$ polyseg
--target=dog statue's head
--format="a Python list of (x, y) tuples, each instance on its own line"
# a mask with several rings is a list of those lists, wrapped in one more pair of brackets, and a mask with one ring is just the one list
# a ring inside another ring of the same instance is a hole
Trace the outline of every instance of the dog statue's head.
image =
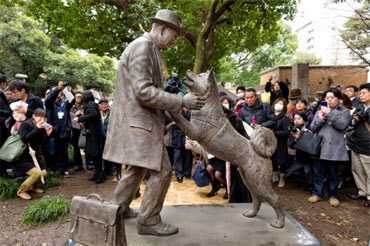
[(211, 70), (203, 73), (198, 74), (192, 73), (194, 72), (188, 71), (186, 74), (187, 78), (184, 82), (190, 89), (192, 94), (199, 96), (207, 96), (207, 98), (212, 91), (212, 89), (217, 88), (217, 83), (214, 74), (213, 67)]

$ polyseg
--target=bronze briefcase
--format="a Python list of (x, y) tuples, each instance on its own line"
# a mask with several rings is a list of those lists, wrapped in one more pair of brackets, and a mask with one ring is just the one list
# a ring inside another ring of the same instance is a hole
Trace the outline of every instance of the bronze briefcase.
[(124, 222), (120, 206), (104, 201), (99, 195), (92, 193), (86, 197), (76, 196), (73, 197), (70, 210), (71, 218), (71, 238), (76, 242), (84, 245), (93, 246), (99, 245), (100, 246), (127, 246), (125, 231)]

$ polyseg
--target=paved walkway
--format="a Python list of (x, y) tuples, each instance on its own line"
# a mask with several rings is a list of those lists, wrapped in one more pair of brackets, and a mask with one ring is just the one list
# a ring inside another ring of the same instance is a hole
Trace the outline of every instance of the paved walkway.
[[(206, 195), (211, 189), (211, 185), (204, 187), (197, 187), (193, 179), (184, 178), (183, 183), (178, 183), (174, 174), (173, 173), (171, 182), (165, 201), (164, 205), (178, 205), (201, 204), (224, 204), (229, 202), (221, 197), (225, 194), (225, 189), (223, 188), (219, 190), (217, 194), (213, 197), (207, 197)], [(138, 198), (131, 203), (131, 207), (138, 207), (141, 201), (141, 197)], [(145, 184), (142, 184), (140, 189), (142, 194), (145, 189)]]

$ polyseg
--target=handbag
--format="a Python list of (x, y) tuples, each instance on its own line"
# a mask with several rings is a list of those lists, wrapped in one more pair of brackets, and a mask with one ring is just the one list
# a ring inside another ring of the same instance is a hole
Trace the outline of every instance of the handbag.
[(0, 159), (7, 162), (11, 163), (18, 159), (20, 157), (27, 147), (27, 145), (21, 140), (20, 136), (17, 132), (16, 134), (11, 134), (6, 140), (3, 145), (0, 149)]
[(70, 232), (72, 240), (83, 245), (92, 246), (98, 245), (101, 246), (127, 246), (123, 216), (121, 206), (104, 201), (99, 195), (93, 193), (86, 196), (88, 197), (74, 196), (72, 199), (70, 211), (71, 218), (70, 227)]
[(200, 160), (198, 160), (196, 159), (193, 163), (192, 172), (193, 170), (193, 178), (197, 187), (203, 187), (209, 185), (209, 179), (208, 174), (205, 167), (205, 162)]
[(318, 157), (320, 154), (322, 138), (323, 137), (309, 130), (303, 130), (294, 146), (294, 148), (300, 150), (309, 154), (313, 156)]
[(80, 133), (80, 135), (78, 141), (78, 147), (81, 149), (85, 149), (86, 143), (86, 136), (88, 132), (89, 131), (85, 128), (83, 128)]

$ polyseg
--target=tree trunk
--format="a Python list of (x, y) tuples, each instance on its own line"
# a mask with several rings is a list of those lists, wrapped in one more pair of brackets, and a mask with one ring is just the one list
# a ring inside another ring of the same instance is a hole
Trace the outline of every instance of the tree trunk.
[(222, 1), (222, 3), (217, 10), (217, 7), (219, 0), (212, 0), (209, 11), (205, 21), (204, 27), (202, 29), (198, 37), (195, 48), (196, 50), (195, 60), (193, 68), (193, 72), (197, 74), (203, 72), (207, 68), (208, 62), (214, 50), (214, 32), (217, 25), (217, 22), (219, 19), (229, 7), (235, 3), (235, 0)]

